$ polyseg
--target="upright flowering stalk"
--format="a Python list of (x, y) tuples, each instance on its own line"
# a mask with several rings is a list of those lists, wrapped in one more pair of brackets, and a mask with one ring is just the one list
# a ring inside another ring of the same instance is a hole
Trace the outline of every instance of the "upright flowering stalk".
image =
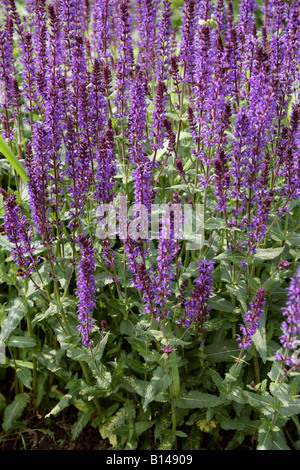
[(281, 325), (283, 334), (280, 338), (280, 341), (285, 351), (283, 355), (279, 352), (276, 354), (276, 358), (292, 368), (300, 367), (300, 359), (293, 355), (289, 355), (290, 352), (295, 350), (299, 344), (300, 326), (300, 268), (299, 266), (295, 277), (291, 279), (288, 291), (288, 298), (286, 306), (283, 310), (283, 315), (287, 318)]
[(203, 335), (203, 327), (210, 309), (210, 306), (207, 304), (212, 293), (212, 289), (213, 279), (212, 280), (213, 265), (213, 261), (208, 261), (204, 258), (198, 262), (198, 272), (196, 281), (196, 285), (192, 291), (189, 298), (185, 300), (185, 316), (178, 321), (183, 324), (187, 329), (193, 324), (198, 324), (199, 332)]
[[(117, 172), (116, 159), (114, 148), (114, 133), (111, 121), (109, 118), (107, 130), (102, 132), (98, 140), (97, 149), (95, 153), (95, 160), (97, 164), (96, 171), (95, 192), (97, 203), (101, 205), (103, 203), (110, 203), (113, 199), (114, 195), (113, 191), (115, 184), (115, 177)], [(102, 256), (104, 259), (106, 265), (113, 269), (114, 253), (111, 249), (110, 242), (106, 239), (101, 240), (102, 246)]]
[(247, 322), (247, 326), (243, 325), (240, 325), (242, 336), (238, 334), (236, 336), (239, 343), (239, 347), (242, 351), (251, 348), (253, 340), (253, 336), (258, 328), (260, 323), (260, 319), (263, 315), (263, 313), (265, 302), (265, 289), (261, 286), (256, 293), (254, 300), (250, 304), (251, 311), (250, 309), (244, 317), (244, 321)]
[(125, 106), (129, 92), (130, 75), (131, 75), (133, 60), (133, 53), (131, 33), (131, 19), (129, 9), (129, 0), (121, 0), (119, 4), (118, 34), (118, 48), (119, 54), (116, 65), (117, 71), (117, 91), (115, 99), (118, 111), (118, 117), (124, 118), (125, 113)]
[(219, 212), (225, 209), (227, 201), (226, 191), (229, 186), (230, 182), (230, 174), (228, 170), (228, 166), (227, 157), (224, 151), (222, 149), (214, 160), (214, 170), (215, 176), (214, 174), (215, 186), (215, 194), (217, 195), (218, 201), (217, 210)]
[(111, 121), (109, 119), (107, 129), (101, 133), (99, 140), (99, 147), (95, 154), (95, 159), (97, 163), (96, 174), (96, 181), (95, 185), (97, 202), (100, 203), (102, 202), (107, 203), (111, 202), (113, 198), (113, 188), (115, 184), (115, 176), (117, 172), (115, 151), (114, 150), (114, 134)]
[(9, 195), (1, 188), (0, 191), (4, 198), (5, 207), (4, 220), (4, 228), (9, 241), (13, 244), (11, 252), (14, 259), (17, 265), (18, 266), (24, 269), (24, 276), (28, 276), (32, 272), (33, 268), (32, 265), (36, 262), (33, 254), (34, 246), (32, 246), (32, 231), (29, 222), (21, 212), (20, 208), (16, 201), (16, 197), (13, 193)]
[(163, 0), (163, 8), (159, 19), (158, 26), (158, 31), (156, 48), (157, 52), (155, 65), (157, 80), (164, 79), (168, 76), (170, 61), (171, 39), (171, 27), (172, 19), (171, 2), (168, 0)]
[(60, 156), (60, 151), (62, 139), (62, 121), (63, 111), (59, 83), (62, 72), (62, 45), (60, 31), (60, 21), (57, 12), (57, 6), (51, 4), (48, 8), (50, 22), (50, 26), (48, 32), (48, 45), (47, 52), (49, 59), (47, 66), (47, 92), (45, 100), (45, 127), (47, 134), (47, 142), (49, 150), (49, 157), (51, 172), (51, 178), (53, 185), (53, 202), (57, 225), (58, 223), (61, 199), (59, 186), (62, 179), (62, 164)]
[(3, 109), (3, 113), (1, 116), (1, 120), (3, 125), (4, 133), (3, 137), (12, 140), (13, 136), (13, 130), (10, 129), (9, 108), (13, 93), (13, 71), (14, 67), (13, 60), (13, 26), (11, 18), (9, 16), (5, 21), (5, 26), (0, 33), (0, 105)]
[(152, 143), (152, 147), (155, 152), (154, 158), (152, 163), (154, 167), (156, 163), (156, 151), (163, 147), (165, 133), (163, 127), (163, 120), (165, 116), (166, 112), (166, 105), (168, 97), (167, 92), (167, 86), (163, 80), (159, 80), (157, 85), (156, 94), (154, 105), (154, 109), (152, 117), (152, 124), (151, 135), (154, 139), (154, 142)]
[(95, 299), (95, 281), (94, 276), (95, 262), (94, 258), (95, 254), (95, 249), (92, 248), (92, 240), (87, 238), (84, 234), (79, 234), (78, 239), (81, 250), (80, 259), (77, 264), (77, 285), (76, 294), (78, 298), (78, 318), (80, 323), (77, 327), (82, 336), (82, 342), (84, 346), (92, 346), (92, 341), (90, 335), (95, 326), (94, 322), (91, 315), (92, 311), (96, 304)]
[(153, 67), (155, 60), (156, 51), (155, 50), (156, 28), (157, 8), (157, 0), (138, 0), (138, 10), (139, 14), (137, 18), (137, 27), (139, 30), (140, 37), (139, 46), (140, 46), (139, 51), (138, 63), (148, 76), (149, 70)]
[(182, 17), (183, 21), (180, 52), (180, 60), (182, 61), (184, 68), (184, 73), (183, 71), (184, 79), (188, 82), (192, 82), (194, 73), (195, 61), (195, 42), (196, 20), (196, 0), (185, 0)]
[(110, 46), (113, 35), (113, 30), (114, 2), (111, 0), (99, 0), (95, 1), (92, 7), (92, 40), (93, 48), (97, 55), (98, 59), (106, 58), (110, 55)]
[(93, 63), (93, 68), (91, 76), (91, 81), (92, 85), (91, 87), (89, 104), (90, 108), (90, 120), (91, 134), (93, 146), (98, 147), (98, 138), (100, 133), (105, 127), (107, 120), (107, 105), (104, 94), (104, 85), (102, 75), (101, 65), (98, 59), (95, 59)]
[(167, 309), (168, 298), (171, 294), (171, 283), (174, 277), (173, 264), (176, 254), (180, 250), (180, 245), (175, 241), (176, 231), (178, 232), (178, 226), (176, 230), (176, 227), (175, 211), (171, 211), (172, 206), (170, 202), (162, 216), (161, 227), (159, 237), (157, 263), (155, 282), (155, 299), (157, 310), (157, 321), (161, 320), (169, 316), (169, 312)]
[(29, 177), (28, 188), (30, 204), (34, 223), (38, 233), (44, 237), (44, 241), (48, 245), (51, 238), (51, 229), (48, 218), (49, 210), (49, 194), (48, 190), (49, 176), (49, 169), (50, 169), (46, 144), (46, 132), (42, 125), (38, 124), (35, 128), (33, 140), (33, 145), (29, 142), (27, 145), (25, 157), (25, 161), (28, 177)]
[(239, 34), (241, 43), (241, 47), (246, 58), (248, 56), (249, 44), (251, 40), (251, 37), (255, 23), (254, 12), (256, 8), (256, 0), (241, 0), (240, 8), (239, 23), (238, 22)]
[(146, 135), (146, 128), (147, 124), (146, 119), (146, 112), (145, 79), (143, 71), (139, 70), (133, 80), (131, 85), (130, 108), (127, 133), (128, 133), (128, 151), (130, 162), (133, 167), (133, 171), (135, 204), (144, 204), (150, 211), (151, 193), (152, 189), (151, 182), (150, 161), (145, 148), (147, 138)]
[[(208, 133), (209, 121), (208, 114), (211, 110), (213, 101), (211, 93), (212, 89), (211, 80), (212, 82), (212, 54), (210, 53), (211, 43), (211, 32), (210, 27), (206, 24), (200, 25), (197, 34), (197, 49), (195, 52), (195, 68), (194, 72), (195, 84), (193, 96), (193, 109), (195, 118), (197, 122), (202, 141), (204, 140), (206, 145), (208, 143), (209, 131)], [(209, 163), (203, 151), (199, 151), (199, 141), (197, 147), (193, 152), (196, 156), (201, 158), (203, 166)]]

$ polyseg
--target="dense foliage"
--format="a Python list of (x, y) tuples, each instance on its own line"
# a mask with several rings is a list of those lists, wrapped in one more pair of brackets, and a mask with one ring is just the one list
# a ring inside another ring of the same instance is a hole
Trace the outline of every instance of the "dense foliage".
[[(227, 433), (226, 449), (236, 449), (250, 436), (259, 450), (300, 449), (300, 389), (298, 352), (300, 325), (300, 203), (300, 111), (299, 107), (300, 7), (299, 0), (233, 1), (185, 0), (181, 6), (168, 0), (28, 0), (23, 4), (1, 0), (0, 65), (1, 156), (0, 314), (1, 380), (8, 380), (14, 370), (12, 387), (8, 396), (1, 394), (2, 440), (27, 426), (23, 413), (28, 408), (39, 415), (54, 418), (73, 406), (79, 413), (71, 433), (75, 440), (89, 422), (114, 449), (219, 449), (219, 437)], [(154, 231), (147, 230), (154, 219), (157, 223)]]

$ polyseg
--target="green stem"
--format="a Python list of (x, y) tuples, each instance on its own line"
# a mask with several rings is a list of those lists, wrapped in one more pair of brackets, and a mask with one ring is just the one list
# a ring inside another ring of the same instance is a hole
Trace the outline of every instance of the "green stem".
[[(37, 363), (35, 355), (35, 351), (33, 351), (33, 393), (34, 397), (36, 396), (37, 386)], [(27, 324), (29, 336), (30, 338), (34, 339), (34, 335), (33, 330), (31, 318), (30, 311), (28, 311), (26, 316), (27, 318)]]

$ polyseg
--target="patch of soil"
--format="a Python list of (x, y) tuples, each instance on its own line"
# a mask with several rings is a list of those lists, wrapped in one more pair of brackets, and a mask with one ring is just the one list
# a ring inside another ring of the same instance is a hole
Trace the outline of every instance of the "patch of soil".
[(28, 423), (26, 428), (21, 431), (17, 432), (5, 437), (1, 443), (1, 433), (0, 436), (0, 449), (3, 450), (108, 450), (110, 441), (102, 439), (97, 429), (89, 425), (86, 426), (78, 438), (72, 441), (71, 431), (72, 425), (59, 420), (49, 424), (35, 418)]

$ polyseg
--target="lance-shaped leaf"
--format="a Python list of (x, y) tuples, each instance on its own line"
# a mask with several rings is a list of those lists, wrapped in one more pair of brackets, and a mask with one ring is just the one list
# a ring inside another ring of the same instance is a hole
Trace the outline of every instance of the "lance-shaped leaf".
[(16, 157), (10, 148), (2, 137), (0, 135), (0, 151), (9, 162), (22, 179), (27, 183), (29, 180), (26, 171), (24, 167)]

